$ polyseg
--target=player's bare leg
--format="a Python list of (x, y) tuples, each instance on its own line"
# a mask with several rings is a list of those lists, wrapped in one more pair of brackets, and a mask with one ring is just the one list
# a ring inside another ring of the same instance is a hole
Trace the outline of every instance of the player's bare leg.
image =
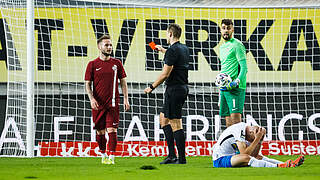
[(175, 152), (174, 143), (174, 137), (173, 133), (172, 128), (169, 122), (169, 119), (164, 117), (164, 113), (161, 112), (160, 115), (160, 125), (164, 132), (166, 140), (168, 147), (168, 157), (161, 162), (159, 163), (162, 164), (169, 164), (174, 163), (177, 159)]
[(170, 123), (171, 126), (174, 134), (174, 138), (176, 142), (176, 144), (178, 151), (179, 156), (177, 161), (176, 164), (186, 164), (185, 153), (185, 137), (184, 132), (182, 126), (182, 119), (169, 119)]
[(232, 156), (231, 161), (232, 168), (233, 167), (241, 167), (248, 166), (248, 164), (251, 158), (249, 155), (245, 154), (240, 154)]
[(225, 117), (226, 127), (228, 127), (232, 125), (231, 119), (230, 121), (230, 116), (227, 116)]
[(172, 128), (173, 132), (183, 129), (182, 126), (182, 119), (169, 119), (170, 124)]
[(170, 125), (169, 120), (169, 119), (164, 117), (164, 113), (160, 112), (160, 124), (161, 128), (162, 128), (167, 125)]
[(241, 114), (239, 113), (233, 113), (229, 116), (226, 116), (225, 118), (226, 122), (226, 126), (228, 127), (234, 124), (241, 122)]

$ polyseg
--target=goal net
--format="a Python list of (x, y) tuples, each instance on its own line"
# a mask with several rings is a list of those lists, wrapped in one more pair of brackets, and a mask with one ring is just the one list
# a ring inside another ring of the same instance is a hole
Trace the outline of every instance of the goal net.
[[(152, 50), (147, 44), (154, 42), (167, 48), (166, 39), (166, 29), (170, 23), (178, 23), (182, 28), (181, 42), (189, 47), (192, 58), (189, 64), (189, 96), (183, 108), (183, 125), (186, 136), (186, 156), (210, 155), (213, 145), (221, 132), (226, 128), (224, 120), (219, 117), (218, 97), (219, 91), (214, 85), (215, 76), (220, 72), (219, 49), (223, 42), (220, 33), (221, 20), (228, 17), (234, 21), (234, 37), (242, 41), (247, 50), (247, 62), (248, 66), (246, 98), (242, 121), (266, 127), (267, 132), (261, 153), (270, 155), (293, 154), (320, 154), (320, 49), (319, 45), (320, 31), (320, 5), (318, 1), (307, 0), (301, 1), (272, 0), (260, 2), (254, 1), (186, 0), (182, 1), (128, 0), (111, 0), (106, 2), (101, 0), (34, 0), (34, 46), (35, 50), (34, 69), (35, 82), (34, 87), (34, 115), (35, 129), (34, 155), (39, 156), (98, 156), (99, 154), (92, 123), (90, 103), (84, 89), (84, 75), (87, 64), (99, 55), (96, 43), (97, 38), (104, 34), (110, 34), (113, 44), (113, 56), (121, 60), (126, 72), (131, 108), (130, 112), (124, 112), (121, 95), (120, 123), (118, 133), (117, 156), (165, 156), (167, 152), (163, 132), (159, 124), (159, 112), (162, 107), (165, 86), (161, 85), (151, 95), (145, 95), (142, 91), (158, 77), (163, 66), (163, 54)], [(7, 84), (7, 94), (6, 119), (0, 119), (4, 129), (0, 129), (0, 156), (26, 156), (26, 106), (27, 62), (26, 0), (0, 0), (1, 9), (0, 20), (1, 57), (0, 62), (0, 81)]]

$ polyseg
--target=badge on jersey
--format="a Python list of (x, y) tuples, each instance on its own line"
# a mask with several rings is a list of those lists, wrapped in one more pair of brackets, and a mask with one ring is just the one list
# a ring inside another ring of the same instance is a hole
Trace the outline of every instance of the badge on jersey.
[(117, 65), (113, 65), (112, 69), (113, 71), (117, 71)]
[(241, 132), (240, 137), (244, 139), (245, 139), (245, 135), (244, 130), (241, 130)]
[(231, 144), (232, 148), (235, 150), (235, 154), (240, 154), (240, 152), (236, 143), (232, 143), (234, 144)]

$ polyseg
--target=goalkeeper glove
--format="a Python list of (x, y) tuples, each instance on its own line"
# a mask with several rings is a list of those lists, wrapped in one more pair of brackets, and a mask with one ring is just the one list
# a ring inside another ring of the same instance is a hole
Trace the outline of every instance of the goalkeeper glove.
[(237, 78), (237, 79), (231, 82), (228, 82), (227, 85), (221, 87), (220, 90), (222, 91), (231, 90), (239, 86), (240, 81), (241, 80)]

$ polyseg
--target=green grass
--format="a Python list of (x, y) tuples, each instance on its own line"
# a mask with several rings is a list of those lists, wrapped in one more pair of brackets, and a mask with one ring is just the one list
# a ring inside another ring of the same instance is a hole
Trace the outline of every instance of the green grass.
[[(265, 179), (271, 180), (280, 179), (284, 180), (291, 179), (320, 179), (320, 156), (306, 156), (305, 162), (302, 166), (295, 168), (288, 168), (284, 169), (276, 168), (254, 168), (250, 167), (240, 168), (212, 168), (211, 157), (187, 157), (188, 164), (184, 165), (159, 165), (159, 162), (164, 158), (160, 157), (128, 157), (124, 158), (118, 157), (115, 165), (104, 165), (100, 163), (100, 158), (34, 158), (30, 159), (26, 158), (0, 158), (0, 180), (38, 179), (45, 180), (57, 179), (93, 180), (118, 180), (125, 179), (130, 180), (134, 179), (145, 180), (154, 180), (159, 179), (170, 180), (181, 179), (186, 180), (219, 179), (223, 180), (228, 179), (252, 179), (256, 180)], [(285, 161), (290, 158), (295, 158), (298, 156), (272, 156), (270, 157)], [(152, 170), (144, 170), (140, 168), (145, 165), (149, 165), (156, 168)]]

